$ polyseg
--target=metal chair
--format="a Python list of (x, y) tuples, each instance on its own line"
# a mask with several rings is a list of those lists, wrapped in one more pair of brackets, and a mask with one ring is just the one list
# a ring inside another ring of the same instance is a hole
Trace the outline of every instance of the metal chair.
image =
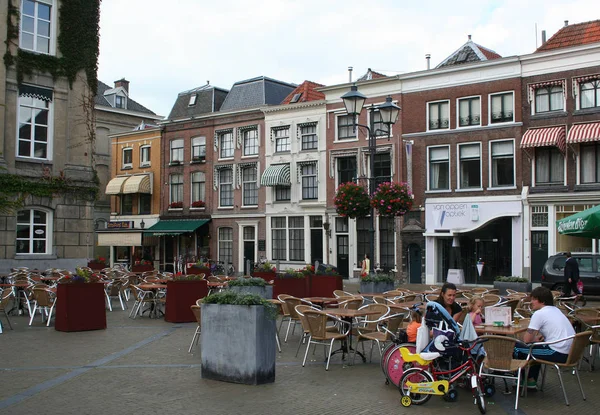
[(190, 307), (192, 311), (197, 322), (197, 326), (195, 331), (189, 348), (188, 353), (191, 353), (194, 343), (198, 344), (199, 337), (201, 333), (201, 307), (198, 305), (192, 305)]
[[(13, 330), (7, 311), (8, 305), (14, 298), (14, 293), (10, 290), (4, 290), (0, 289), (0, 311), (4, 313), (10, 329)], [(0, 333), (2, 333), (2, 325), (0, 321)]]
[(34, 319), (36, 311), (39, 309), (42, 316), (42, 322), (44, 322), (44, 315), (47, 315), (47, 320), (46, 325), (49, 326), (56, 301), (56, 294), (48, 288), (39, 286), (32, 289), (32, 294), (33, 308), (30, 319), (29, 324), (31, 326)]
[(346, 340), (349, 332), (349, 328), (342, 332), (332, 332), (327, 330), (328, 324), (329, 321), (333, 321), (341, 328), (344, 326), (348, 326), (348, 323), (340, 319), (336, 318), (321, 311), (313, 310), (306, 310), (304, 313), (309, 332), (309, 336), (302, 366), (304, 367), (305, 365), (309, 349), (311, 344), (317, 344), (329, 346), (327, 357), (326, 369), (328, 371), (333, 345), (336, 340), (340, 342)]

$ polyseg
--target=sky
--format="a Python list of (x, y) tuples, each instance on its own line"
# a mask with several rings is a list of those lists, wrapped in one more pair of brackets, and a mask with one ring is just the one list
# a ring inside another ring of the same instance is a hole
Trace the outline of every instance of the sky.
[(263, 0), (254, 2), (242, 0), (178, 0), (174, 1), (142, 0), (101, 0), (99, 79), (111, 86), (115, 80), (124, 78), (130, 81), (129, 97), (166, 118), (179, 93), (209, 83), (228, 90), (235, 82), (259, 76), (264, 76), (295, 84), (308, 80), (326, 85), (348, 82), (348, 66), (354, 67), (353, 79), (360, 77), (370, 68), (387, 76), (427, 69), (425, 55), (430, 54), (433, 68), (464, 44), (470, 34), (474, 42), (495, 51), (504, 57), (532, 53), (541, 43), (541, 31), (545, 29), (548, 39), (563, 26), (566, 19), (571, 24), (600, 18), (599, 0), (525, 0), (451, 1), (361, 0)]

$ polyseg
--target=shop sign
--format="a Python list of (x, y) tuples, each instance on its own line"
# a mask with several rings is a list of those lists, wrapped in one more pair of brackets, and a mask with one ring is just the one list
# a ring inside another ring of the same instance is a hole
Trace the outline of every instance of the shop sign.
[(133, 222), (131, 221), (112, 221), (107, 223), (107, 229), (132, 229), (133, 227)]

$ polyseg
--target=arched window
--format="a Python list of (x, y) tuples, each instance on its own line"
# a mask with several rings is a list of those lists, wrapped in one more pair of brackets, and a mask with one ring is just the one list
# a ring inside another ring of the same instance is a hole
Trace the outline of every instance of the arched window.
[(47, 254), (51, 253), (52, 214), (47, 211), (36, 209), (25, 209), (17, 212), (16, 254)]

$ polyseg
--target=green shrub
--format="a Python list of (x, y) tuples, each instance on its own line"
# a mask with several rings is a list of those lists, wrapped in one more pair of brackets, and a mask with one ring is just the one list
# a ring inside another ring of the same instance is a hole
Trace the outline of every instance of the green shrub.
[(261, 278), (238, 278), (228, 282), (228, 286), (230, 287), (243, 286), (259, 286), (263, 287), (267, 284), (265, 280)]
[(203, 304), (212, 304), (235, 305), (246, 306), (261, 305), (265, 307), (269, 318), (276, 319), (278, 315), (278, 310), (277, 306), (264, 299), (257, 295), (251, 294), (240, 294), (230, 291), (222, 291), (206, 296), (203, 300)]
[(361, 278), (361, 282), (370, 283), (392, 283), (392, 285), (395, 281), (395, 277), (387, 274), (371, 274)]
[(517, 276), (499, 276), (495, 278), (495, 281), (502, 282), (527, 283), (530, 281), (526, 278)]

